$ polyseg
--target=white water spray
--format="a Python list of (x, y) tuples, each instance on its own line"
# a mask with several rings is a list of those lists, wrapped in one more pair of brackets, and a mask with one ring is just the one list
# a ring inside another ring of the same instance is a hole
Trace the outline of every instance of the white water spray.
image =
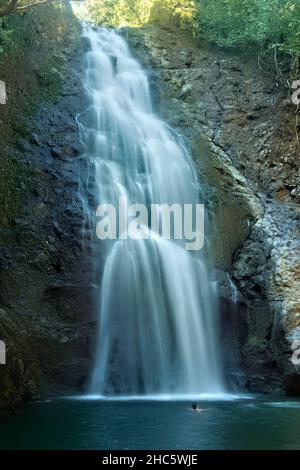
[[(211, 288), (211, 283), (203, 254), (194, 255), (184, 250), (181, 241), (164, 240), (157, 234), (149, 240), (122, 240), (99, 242), (105, 253), (105, 260), (99, 309), (99, 330), (95, 363), (91, 387), (91, 394), (103, 396), (189, 395), (222, 393), (222, 383), (218, 350), (218, 342), (215, 305)], [(199, 204), (200, 187), (188, 150), (172, 130), (153, 113), (152, 109), (147, 76), (138, 63), (132, 56), (124, 39), (114, 32), (102, 29), (97, 31), (85, 26), (84, 35), (91, 45), (85, 59), (84, 83), (90, 100), (90, 107), (79, 118), (88, 157), (93, 162), (97, 203), (108, 203), (118, 207), (120, 197), (125, 197), (128, 204)]]

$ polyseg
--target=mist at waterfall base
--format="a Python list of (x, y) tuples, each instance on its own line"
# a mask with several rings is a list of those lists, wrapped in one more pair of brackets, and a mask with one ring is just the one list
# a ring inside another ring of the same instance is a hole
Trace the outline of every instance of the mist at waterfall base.
[[(218, 346), (218, 333), (215, 301), (207, 259), (202, 253), (192, 254), (183, 249), (184, 240), (164, 240), (159, 232), (149, 239), (101, 241), (95, 244), (93, 257), (96, 265), (105, 257), (99, 309), (99, 329), (95, 362), (91, 381), (90, 394), (97, 397), (175, 397), (221, 395), (224, 391)], [(85, 25), (83, 34), (90, 46), (85, 58), (84, 86), (91, 104), (78, 118), (81, 134), (95, 189), (95, 198), (99, 204), (110, 204), (117, 208), (121, 197), (129, 204), (142, 204), (149, 208), (153, 204), (196, 204), (200, 202), (201, 190), (189, 151), (180, 137), (153, 113), (147, 75), (131, 55), (125, 40), (114, 31), (103, 29), (95, 30)], [(95, 225), (94, 212), (86, 205), (86, 212), (91, 223)]]

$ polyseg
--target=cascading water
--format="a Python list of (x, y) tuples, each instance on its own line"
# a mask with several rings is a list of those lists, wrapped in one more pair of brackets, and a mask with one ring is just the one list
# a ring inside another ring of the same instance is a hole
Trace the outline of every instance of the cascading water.
[[(157, 233), (149, 239), (99, 241), (105, 259), (102, 282), (99, 312), (99, 333), (95, 363), (90, 393), (103, 396), (219, 394), (223, 391), (218, 352), (218, 340), (216, 330), (215, 308), (210, 280), (203, 254), (187, 252), (180, 241), (166, 240)], [(84, 34), (91, 46), (86, 55), (84, 82), (91, 104), (79, 119), (87, 154), (93, 164), (96, 188), (97, 203), (108, 203), (118, 207), (120, 196), (129, 204), (142, 203), (148, 207), (152, 204), (194, 204), (199, 202), (200, 188), (188, 150), (172, 130), (152, 112), (147, 76), (138, 63), (131, 55), (124, 39), (115, 32), (103, 29), (96, 31), (86, 25)]]

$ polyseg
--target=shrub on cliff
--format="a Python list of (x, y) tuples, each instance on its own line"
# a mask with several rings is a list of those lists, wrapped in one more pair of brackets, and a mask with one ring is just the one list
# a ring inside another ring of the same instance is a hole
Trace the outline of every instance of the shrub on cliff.
[(154, 22), (158, 20), (163, 20), (166, 15), (176, 20), (177, 25), (193, 28), (192, 23), (196, 12), (195, 1), (191, 0), (104, 0), (89, 0), (89, 11), (92, 18), (96, 23), (105, 26), (109, 26), (117, 27), (125, 25), (134, 26), (141, 26), (149, 21)]
[(95, 0), (89, 0), (89, 12), (94, 22), (100, 25), (108, 27), (117, 27), (127, 25), (137, 26), (143, 23), (147, 18), (150, 1), (146, 0), (143, 2), (140, 0), (101, 0), (103, 1)]
[(31, 2), (24, 0), (0, 0), (0, 18), (3, 17), (18, 13), (25, 13), (33, 8), (37, 6), (48, 4), (53, 2), (57, 0), (36, 0)]
[(221, 46), (237, 46), (244, 47), (250, 45), (271, 49), (277, 48), (285, 52), (298, 55), (300, 54), (300, 3), (296, 0), (197, 0), (197, 10), (198, 28), (200, 36), (215, 42)]

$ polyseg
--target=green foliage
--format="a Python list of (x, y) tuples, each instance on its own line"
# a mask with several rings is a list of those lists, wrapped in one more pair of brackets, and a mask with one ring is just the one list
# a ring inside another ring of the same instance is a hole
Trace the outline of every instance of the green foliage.
[(197, 14), (199, 35), (222, 46), (243, 46), (252, 45), (264, 48), (277, 48), (282, 51), (294, 54), (299, 56), (300, 50), (300, 5), (299, 0), (197, 0), (198, 13)]
[(124, 25), (139, 26), (149, 22), (159, 22), (159, 18), (167, 13), (177, 20), (174, 24), (189, 29), (194, 34), (224, 47), (242, 47), (253, 46), (263, 50), (270, 50), (274, 49), (290, 54), (298, 59), (300, 55), (300, 0), (294, 0), (168, 0), (90, 0), (90, 10), (91, 16), (96, 23), (106, 26), (120, 26)]
[[(39, 17), (38, 12), (34, 11), (29, 14), (23, 15), (11, 15), (0, 19), (0, 54), (7, 54), (15, 50), (29, 46), (33, 39), (35, 34), (36, 29), (38, 29), (38, 23)], [(31, 27), (34, 22), (36, 22), (35, 28)]]
[(132, 0), (91, 0), (89, 3), (89, 11), (92, 18), (96, 23), (108, 27), (117, 27), (127, 25), (137, 26), (145, 22), (148, 14), (150, 1)]
[[(53, 34), (56, 34), (56, 25), (60, 24), (62, 13), (66, 18), (69, 14), (70, 8), (68, 4), (50, 3), (50, 4), (41, 5), (25, 13), (18, 13), (0, 18), (0, 55), (7, 54), (20, 50), (25, 50), (29, 48), (36, 42), (38, 34), (42, 29), (46, 19), (53, 27)], [(19, 5), (21, 6), (30, 3), (24, 0), (19, 0)]]
[(149, 21), (154, 21), (156, 16), (158, 20), (163, 11), (170, 16), (170, 22), (178, 26), (182, 29), (188, 29), (195, 32), (196, 24), (196, 15), (197, 11), (194, 0), (183, 0), (179, 1), (175, 0), (157, 0), (152, 2), (151, 11)]
[(97, 24), (110, 27), (118, 27), (126, 25), (133, 26), (140, 26), (146, 23), (150, 20), (154, 18), (153, 12), (157, 11), (157, 15), (163, 14), (163, 9), (169, 16), (177, 19), (180, 26), (190, 27), (196, 12), (195, 2), (192, 0), (111, 0), (89, 0), (89, 12), (92, 18)]
[(3, 28), (3, 20), (0, 20), (0, 55), (4, 53), (4, 52), (8, 50), (12, 47), (14, 43), (11, 30), (7, 30)]

